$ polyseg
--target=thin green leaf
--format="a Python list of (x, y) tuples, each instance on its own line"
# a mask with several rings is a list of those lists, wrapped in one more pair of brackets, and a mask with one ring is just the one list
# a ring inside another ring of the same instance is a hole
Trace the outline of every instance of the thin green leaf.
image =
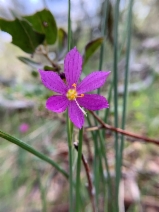
[(72, 38), (71, 25), (71, 0), (68, 0), (68, 40), (67, 45), (68, 43), (67, 50), (70, 51), (71, 47)]
[(12, 35), (12, 43), (17, 46), (21, 48), (23, 51), (33, 54), (38, 45), (42, 44), (44, 40), (45, 36), (44, 34), (41, 34), (35, 31), (32, 27), (27, 21), (23, 20), (16, 19), (12, 21), (4, 20), (5, 19), (0, 19), (0, 26), (1, 30), (7, 32)]
[(34, 61), (30, 59), (25, 57), (19, 56), (18, 58), (19, 60), (33, 68), (38, 69), (44, 68), (42, 67), (44, 66), (40, 63)]
[[(74, 211), (73, 208), (74, 203), (73, 190), (73, 165), (72, 148), (72, 139), (73, 127), (68, 115), (68, 111), (67, 113), (67, 136), (68, 140), (69, 160), (69, 212), (73, 212)], [(67, 50), (70, 51), (71, 47), (71, 0), (68, 0), (68, 35), (67, 46)]]
[(38, 151), (34, 149), (34, 148), (20, 140), (0, 130), (0, 137), (1, 137), (9, 141), (10, 142), (15, 144), (23, 149), (27, 151), (46, 162), (50, 164), (55, 168), (62, 174), (67, 178), (68, 178), (68, 174), (56, 163), (51, 159)]
[(100, 47), (103, 42), (103, 38), (101, 37), (102, 38), (98, 38), (88, 43), (85, 47), (84, 57), (84, 61), (83, 65), (85, 65), (87, 62), (98, 48)]
[[(119, 17), (119, 8), (120, 0), (117, 0), (115, 5), (114, 16), (114, 50), (113, 48), (114, 56), (114, 65), (113, 69), (114, 75), (113, 75), (114, 93), (114, 115), (115, 113), (114, 120), (114, 125), (117, 129), (118, 127), (118, 35)], [(116, 133), (114, 134), (115, 138), (114, 146), (115, 150), (115, 157), (116, 165), (115, 163), (116, 179), (115, 185), (116, 187), (116, 198), (115, 196), (116, 204), (116, 212), (119, 212), (119, 206), (118, 202), (119, 192), (120, 175), (119, 170), (120, 170), (119, 161), (119, 151), (118, 134)]]
[(33, 27), (37, 32), (45, 34), (45, 37), (47, 44), (54, 44), (56, 42), (57, 36), (57, 29), (56, 22), (53, 15), (52, 14), (49, 10), (44, 9), (44, 10), (38, 12), (30, 16), (25, 16), (24, 18), (28, 20), (32, 25)]

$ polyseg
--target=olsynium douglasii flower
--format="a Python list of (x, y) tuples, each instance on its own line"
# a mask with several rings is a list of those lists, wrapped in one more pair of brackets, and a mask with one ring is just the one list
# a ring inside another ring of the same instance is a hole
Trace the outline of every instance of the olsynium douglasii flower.
[(29, 124), (26, 123), (22, 123), (19, 127), (19, 131), (22, 133), (26, 133), (29, 129)]
[(88, 94), (86, 93), (96, 89), (102, 86), (105, 82), (107, 78), (111, 71), (95, 71), (90, 74), (84, 79), (80, 82), (79, 81), (82, 69), (82, 57), (78, 51), (76, 47), (68, 52), (65, 58), (64, 63), (64, 71), (66, 79), (66, 85), (57, 73), (48, 71), (39, 70), (41, 77), (42, 82), (45, 86), (47, 88), (59, 94), (49, 97), (46, 103), (46, 107), (47, 109), (57, 113), (60, 113), (64, 111), (68, 108), (68, 114), (70, 119), (74, 124), (77, 128), (81, 128), (84, 124), (84, 116), (86, 113), (83, 108), (83, 107), (89, 110), (98, 110), (109, 107), (108, 100), (107, 102), (106, 98), (97, 94)]

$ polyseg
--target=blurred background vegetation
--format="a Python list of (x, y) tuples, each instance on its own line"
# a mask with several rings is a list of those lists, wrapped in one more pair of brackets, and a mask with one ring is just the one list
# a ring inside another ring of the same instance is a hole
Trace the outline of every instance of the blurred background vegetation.
[[(31, 55), (26, 53), (16, 46), (11, 43), (11, 36), (0, 31), (0, 129), (17, 137), (49, 156), (68, 171), (68, 152), (66, 140), (66, 135), (65, 114), (56, 114), (48, 112), (45, 108), (45, 100), (52, 92), (48, 91), (41, 83), (38, 75), (37, 68), (41, 68), (43, 64), (51, 66), (50, 62), (42, 55), (36, 54)], [(159, 0), (134, 0), (133, 10), (132, 39), (129, 68), (130, 72), (128, 91), (129, 89), (126, 129), (131, 132), (157, 139), (159, 136), (159, 94), (158, 90), (159, 78), (159, 68), (158, 64), (159, 58)], [(0, 181), (1, 185), (0, 194), (0, 211), (5, 212), (18, 212), (53, 211), (63, 212), (68, 211), (68, 184), (65, 178), (50, 166), (24, 151), (0, 138)], [(159, 169), (159, 152), (155, 145), (145, 144), (140, 141), (127, 138), (124, 152), (122, 178), (120, 185), (120, 198), (124, 201), (127, 211), (132, 211), (155, 212), (159, 211), (159, 185), (158, 181)], [(83, 55), (86, 51), (86, 45), (91, 41), (102, 37), (101, 21), (103, 16), (103, 0), (94, 0), (90, 1), (80, 0), (72, 0), (71, 17), (72, 25), (73, 43)], [(20, 0), (6, 1), (0, 0), (0, 17), (3, 19), (13, 19), (13, 14), (20, 16), (24, 16), (31, 15), (47, 7), (53, 14), (58, 28), (63, 28), (64, 36), (67, 40), (67, 6), (68, 2), (65, 0), (56, 1), (50, 0), (34, 0), (24, 1)], [(126, 39), (127, 30), (126, 25), (128, 9), (128, 0), (121, 0), (120, 5), (119, 32), (119, 61), (118, 66), (119, 80), (118, 84), (119, 104), (118, 108), (120, 117), (122, 109), (123, 84), (124, 78), (126, 43)], [(110, 0), (108, 16), (108, 20), (106, 24), (107, 36), (104, 53), (103, 70), (112, 70), (113, 64), (113, 51), (114, 1)], [(63, 51), (57, 52), (58, 40), (54, 45), (50, 45), (48, 50), (50, 59), (55, 59), (60, 66), (67, 51), (67, 42), (63, 39)], [(99, 69), (99, 59), (100, 49), (97, 48), (85, 65), (83, 69), (83, 76), (91, 72)], [(114, 157), (112, 132), (106, 132), (107, 138), (107, 155), (112, 178), (114, 177)], [(91, 133), (87, 133), (84, 136), (83, 150), (91, 168), (92, 162), (92, 142)], [(88, 194), (83, 188), (83, 211), (91, 211)], [(110, 102), (110, 113), (108, 123), (113, 125), (113, 120), (114, 110), (113, 103)], [(102, 88), (102, 92), (108, 96), (108, 89), (112, 80), (109, 79), (106, 87)], [(32, 60), (31, 65), (30, 62), (18, 59), (18, 57), (24, 57)], [(82, 172), (83, 187), (86, 182), (85, 176)], [(102, 197), (100, 197), (101, 212), (103, 203)], [(76, 141), (76, 130), (74, 138)], [(85, 126), (89, 126), (86, 122)]]

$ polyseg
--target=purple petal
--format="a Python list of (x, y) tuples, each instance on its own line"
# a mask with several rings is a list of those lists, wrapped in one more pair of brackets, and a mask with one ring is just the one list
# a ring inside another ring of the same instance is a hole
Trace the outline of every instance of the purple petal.
[(84, 115), (82, 111), (80, 110), (75, 101), (70, 101), (68, 108), (68, 112), (70, 119), (74, 124), (76, 127), (81, 129), (84, 124)]
[(77, 100), (80, 106), (81, 106), (89, 110), (99, 110), (105, 108), (109, 108), (109, 104), (105, 97), (101, 96), (97, 94), (85, 94), (84, 97), (77, 98)]
[(82, 57), (76, 48), (75, 46), (71, 51), (68, 52), (65, 58), (64, 63), (64, 70), (66, 78), (66, 81), (69, 87), (73, 87), (71, 86), (75, 83), (77, 84), (79, 78), (81, 73), (82, 67)]
[(83, 93), (92, 91), (102, 86), (105, 82), (105, 81), (110, 73), (110, 71), (95, 71), (90, 74), (83, 80), (82, 81), (77, 87), (78, 94), (82, 94)]
[(39, 72), (41, 76), (42, 83), (49, 89), (53, 91), (61, 94), (65, 94), (67, 91), (67, 87), (65, 83), (63, 81), (58, 74), (51, 71), (47, 71), (39, 70)]
[(48, 99), (46, 103), (46, 107), (47, 109), (52, 111), (55, 112), (60, 113), (64, 111), (65, 111), (69, 104), (69, 99), (68, 101), (67, 97), (60, 95), (54, 95), (56, 96), (52, 96), (49, 98)]

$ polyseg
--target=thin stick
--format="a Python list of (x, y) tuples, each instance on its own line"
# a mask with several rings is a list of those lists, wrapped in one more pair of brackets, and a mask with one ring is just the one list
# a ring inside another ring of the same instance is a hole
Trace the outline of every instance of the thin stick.
[[(88, 164), (83, 155), (82, 153), (82, 160), (86, 173), (88, 181), (88, 189), (92, 205), (92, 208), (93, 212), (96, 212), (95, 202), (94, 197), (93, 191), (93, 187), (90, 175), (90, 170)], [(78, 145), (75, 141), (74, 143), (74, 146), (78, 153)]]
[(60, 68), (61, 70), (60, 66), (55, 63), (49, 58), (48, 54), (43, 52), (42, 54), (44, 55), (51, 64), (53, 67), (53, 69), (54, 67), (56, 71), (59, 72)]
[[(143, 136), (138, 135), (127, 131), (119, 128), (116, 128), (105, 123), (92, 111), (90, 111), (90, 112), (102, 126), (96, 128), (96, 130), (103, 128), (108, 129), (117, 133), (131, 137), (142, 140), (148, 143), (152, 143), (158, 145), (159, 145), (159, 140), (153, 139)], [(93, 132), (95, 129), (95, 127), (93, 127)], [(88, 131), (92, 131), (88, 129), (90, 128), (88, 128), (87, 132)]]
[(48, 52), (42, 49), (42, 47), (38, 50), (36, 50), (36, 54), (39, 54), (44, 56), (50, 63), (55, 70), (55, 71), (59, 72), (61, 69), (61, 67), (56, 63), (49, 58), (48, 53)]
[[(116, 132), (124, 135), (130, 137), (137, 139), (142, 140), (148, 143), (152, 143), (158, 145), (159, 145), (159, 140), (148, 138), (150, 137), (141, 136), (134, 133), (128, 132), (130, 131), (119, 129), (121, 128), (116, 128), (112, 126), (107, 124), (104, 122), (97, 116), (99, 120), (97, 121), (102, 125), (98, 126), (86, 127), (84, 128), (86, 132), (92, 132), (100, 130), (104, 128), (105, 129), (107, 129), (111, 131), (116, 131)], [(55, 116), (56, 119), (60, 119), (61, 123), (66, 123), (66, 120), (64, 118), (57, 116)], [(93, 114), (93, 112), (91, 111), (89, 112), (92, 112), (92, 116)]]

